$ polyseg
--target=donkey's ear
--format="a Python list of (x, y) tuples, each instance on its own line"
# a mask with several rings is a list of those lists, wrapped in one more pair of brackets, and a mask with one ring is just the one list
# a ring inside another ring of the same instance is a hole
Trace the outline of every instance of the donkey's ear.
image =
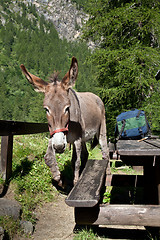
[(62, 82), (61, 83), (64, 88), (67, 89), (70, 87), (74, 86), (76, 80), (78, 75), (78, 62), (76, 58), (74, 57), (72, 57), (72, 60), (71, 65), (69, 70), (66, 74), (62, 80)]
[(36, 91), (41, 92), (45, 92), (46, 87), (48, 84), (48, 83), (36, 76), (28, 72), (24, 65), (22, 64), (21, 63), (20, 67), (27, 80), (34, 86), (35, 90)]

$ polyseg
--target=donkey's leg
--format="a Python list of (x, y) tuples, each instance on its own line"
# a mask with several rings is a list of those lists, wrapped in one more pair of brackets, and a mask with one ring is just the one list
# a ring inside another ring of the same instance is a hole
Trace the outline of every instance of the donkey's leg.
[(74, 184), (76, 184), (77, 180), (78, 182), (79, 176), (80, 167), (81, 153), (81, 138), (77, 140), (76, 140), (73, 145), (73, 149), (72, 160), (72, 165), (74, 173)]
[(109, 150), (107, 142), (106, 129), (106, 127), (105, 118), (104, 118), (101, 123), (99, 135), (99, 143), (101, 147), (102, 154), (102, 158), (109, 161)]
[(76, 148), (74, 143), (73, 145), (72, 158), (71, 160), (73, 173), (74, 173), (75, 169), (75, 162), (77, 158), (76, 152)]
[(107, 186), (110, 186), (111, 184), (111, 171), (110, 167), (109, 154), (109, 148), (107, 143), (106, 130), (106, 125), (105, 116), (104, 116), (102, 121), (101, 124), (99, 136), (99, 143), (101, 147), (102, 154), (102, 158), (108, 161), (106, 173), (106, 182)]
[(62, 186), (61, 176), (58, 165), (57, 164), (55, 153), (55, 151), (52, 147), (52, 139), (50, 139), (48, 145), (47, 151), (44, 157), (46, 165), (50, 168), (53, 178), (58, 184), (60, 186)]
[(82, 142), (81, 157), (81, 162), (80, 173), (81, 175), (81, 173), (85, 167), (86, 163), (88, 159), (88, 155), (89, 155), (86, 145), (86, 143), (84, 142)]

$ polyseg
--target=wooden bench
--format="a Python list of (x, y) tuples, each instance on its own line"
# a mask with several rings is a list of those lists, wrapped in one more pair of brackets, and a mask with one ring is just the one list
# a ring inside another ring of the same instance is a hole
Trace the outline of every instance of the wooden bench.
[(101, 189), (104, 183), (105, 173), (106, 175), (107, 161), (105, 160), (88, 160), (86, 166), (81, 175), (79, 180), (68, 196), (65, 201), (67, 205), (74, 207), (93, 207), (98, 204), (99, 201), (101, 196), (100, 195)]

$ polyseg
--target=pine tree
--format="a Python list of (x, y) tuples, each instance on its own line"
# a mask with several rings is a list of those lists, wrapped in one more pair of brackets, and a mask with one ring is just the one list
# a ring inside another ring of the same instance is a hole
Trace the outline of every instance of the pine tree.
[[(157, 88), (157, 83), (155, 79), (156, 72), (160, 66), (160, 52), (159, 48), (160, 34), (160, 4), (158, 0), (116, 0), (112, 1), (108, 0), (89, 0), (88, 9), (90, 17), (87, 23), (84, 27), (84, 33), (83, 37), (88, 40), (92, 40), (97, 46), (97, 48), (94, 52), (91, 60), (97, 67), (96, 79), (98, 79), (99, 89), (99, 94), (105, 103), (107, 115), (107, 123), (109, 135), (114, 135), (114, 130), (116, 117), (120, 112), (134, 108), (143, 108), (147, 111), (148, 115), (153, 115), (152, 121), (157, 123), (153, 127), (160, 130), (160, 124), (154, 118), (155, 116), (152, 111), (153, 109), (152, 104), (157, 104), (152, 102), (152, 96), (156, 94)], [(159, 104), (153, 107), (159, 109)], [(159, 112), (159, 119), (160, 117), (160, 109)]]

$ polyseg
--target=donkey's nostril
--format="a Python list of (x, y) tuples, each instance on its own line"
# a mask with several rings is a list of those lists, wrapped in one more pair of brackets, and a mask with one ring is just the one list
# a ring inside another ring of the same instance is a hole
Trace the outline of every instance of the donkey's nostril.
[(59, 145), (53, 144), (53, 147), (57, 153), (63, 153), (65, 149), (65, 144), (61, 145)]

